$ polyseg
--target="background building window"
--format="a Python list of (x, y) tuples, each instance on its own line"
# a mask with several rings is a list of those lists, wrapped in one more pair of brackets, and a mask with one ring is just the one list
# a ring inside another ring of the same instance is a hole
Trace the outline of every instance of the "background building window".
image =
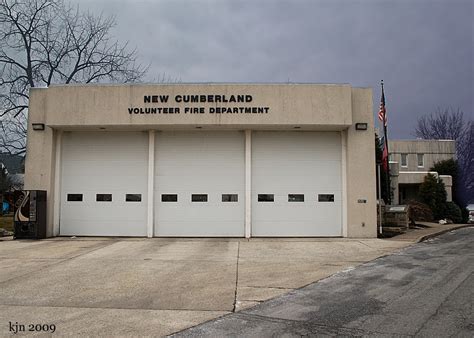
[(417, 154), (417, 157), (418, 167), (422, 167), (420, 168), (424, 167), (424, 154)]
[(408, 167), (408, 155), (409, 154), (403, 153), (401, 155), (401, 166), (404, 167)]

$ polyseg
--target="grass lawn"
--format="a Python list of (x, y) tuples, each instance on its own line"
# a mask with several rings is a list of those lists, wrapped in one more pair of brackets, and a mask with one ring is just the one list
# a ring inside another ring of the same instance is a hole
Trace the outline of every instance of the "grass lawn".
[(13, 231), (13, 215), (11, 214), (9, 215), (0, 216), (0, 228), (2, 228), (9, 231)]

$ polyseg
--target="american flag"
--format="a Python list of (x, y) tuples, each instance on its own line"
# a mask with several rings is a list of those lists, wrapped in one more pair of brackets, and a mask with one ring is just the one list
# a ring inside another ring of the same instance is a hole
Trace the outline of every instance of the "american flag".
[(384, 90), (382, 85), (382, 93), (380, 105), (378, 115), (380, 121), (386, 126), (387, 126), (387, 119), (385, 105), (385, 103)]

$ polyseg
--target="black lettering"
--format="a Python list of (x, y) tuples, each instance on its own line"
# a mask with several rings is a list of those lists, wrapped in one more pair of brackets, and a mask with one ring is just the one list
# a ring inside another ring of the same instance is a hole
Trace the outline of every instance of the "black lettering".
[(157, 95), (153, 95), (152, 98), (152, 102), (155, 103), (160, 102), (158, 100), (158, 96)]
[(214, 107), (210, 107), (209, 109), (209, 113), (212, 114), (214, 114), (215, 110), (215, 108)]
[(237, 98), (237, 102), (246, 102), (244, 101), (245, 97), (244, 95), (238, 95)]
[(246, 102), (252, 102), (252, 98), (253, 99), (251, 95), (246, 95)]
[(216, 104), (217, 102), (221, 102), (222, 97), (220, 96), (222, 95), (217, 95), (216, 94), (215, 99)]
[(204, 95), (200, 95), (200, 102), (206, 102), (206, 96)]
[(167, 95), (160, 95), (160, 101), (163, 103), (167, 103), (168, 101), (169, 96)]
[(180, 95), (176, 95), (175, 97), (175, 101), (178, 102), (182, 102), (182, 96)]
[(213, 101), (214, 96), (212, 95), (208, 95), (207, 100), (209, 102), (214, 102), (214, 99)]
[(191, 98), (191, 102), (196, 103), (194, 102), (199, 102), (199, 96), (197, 95), (192, 95)]
[(251, 107), (245, 107), (245, 113), (251, 113)]
[(235, 96), (233, 95), (231, 95), (229, 101), (230, 102), (236, 102)]
[(151, 96), (144, 96), (144, 103), (150, 103), (151, 101)]
[(129, 114), (132, 114), (133, 112), (133, 108), (128, 108)]

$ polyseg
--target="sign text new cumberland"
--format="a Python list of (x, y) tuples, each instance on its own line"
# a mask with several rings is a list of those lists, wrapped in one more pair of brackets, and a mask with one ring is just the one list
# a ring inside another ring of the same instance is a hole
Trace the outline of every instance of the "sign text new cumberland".
[[(130, 115), (151, 114), (203, 114), (207, 113), (212, 114), (265, 114), (269, 113), (270, 107), (260, 106), (250, 106), (246, 105), (242, 106), (233, 105), (217, 106), (218, 105), (212, 107), (192, 106), (176, 107), (178, 106), (158, 107), (129, 107), (128, 111)], [(253, 99), (252, 95), (247, 95), (243, 94), (237, 95), (217, 95), (212, 94), (208, 95), (175, 95), (174, 100), (175, 104), (190, 103), (242, 103), (247, 104), (251, 103)], [(144, 95), (144, 104), (154, 103), (167, 104), (170, 98), (169, 95)]]

